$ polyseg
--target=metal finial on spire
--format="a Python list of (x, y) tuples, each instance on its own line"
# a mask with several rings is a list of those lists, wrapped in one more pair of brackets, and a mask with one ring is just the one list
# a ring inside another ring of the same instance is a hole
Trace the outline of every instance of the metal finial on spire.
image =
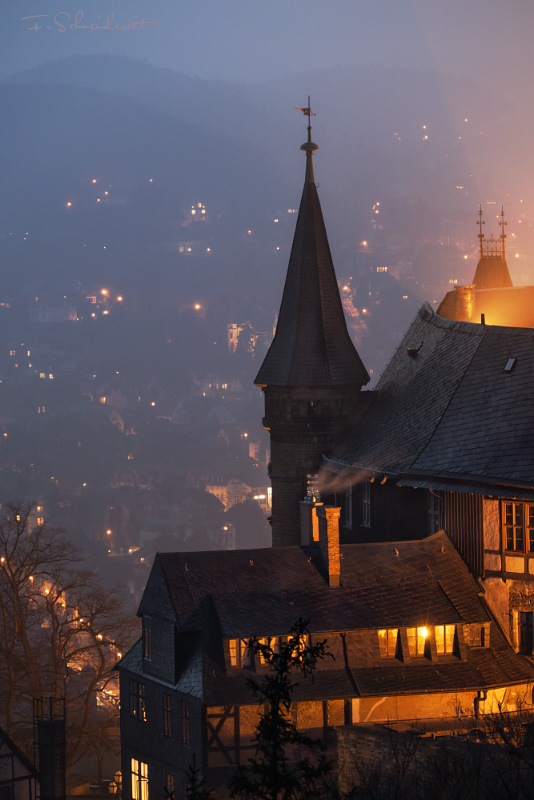
[(306, 117), (307, 115), (309, 123), (307, 128), (308, 132), (308, 139), (306, 143), (302, 145), (300, 149), (306, 152), (307, 159), (306, 172), (306, 182), (314, 182), (312, 159), (313, 152), (319, 149), (317, 145), (311, 141), (311, 116), (317, 116), (311, 111), (310, 96), (308, 96), (308, 106), (304, 108), (295, 108), (295, 110), (301, 110)]
[(483, 214), (482, 210), (482, 206), (480, 203), (479, 210), (479, 220), (477, 223), (479, 226), (479, 232), (478, 236), (480, 244), (480, 256), (482, 259), (483, 251), (483, 242), (484, 236), (482, 230), (482, 226), (486, 223), (482, 218)]
[(505, 259), (505, 241), (506, 235), (504, 232), (504, 228), (507, 224), (507, 221), (504, 220), (504, 209), (502, 205), (501, 210), (501, 220), (499, 224), (501, 228), (501, 233), (500, 237), (501, 241), (501, 256), (504, 261)]

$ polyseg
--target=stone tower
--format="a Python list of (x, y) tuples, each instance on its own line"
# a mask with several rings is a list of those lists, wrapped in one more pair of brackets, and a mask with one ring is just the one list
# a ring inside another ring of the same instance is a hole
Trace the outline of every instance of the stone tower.
[[(308, 141), (300, 147), (306, 154), (305, 180), (275, 336), (254, 383), (263, 388), (265, 396), (265, 415), (263, 422), (271, 437), (272, 529), (273, 546), (296, 545), (300, 543), (300, 502), (306, 494), (307, 476), (318, 472), (323, 454), (332, 449), (356, 413), (361, 387), (369, 381), (369, 376), (349, 336), (343, 310), (314, 177), (312, 158), (318, 146), (311, 141), (311, 124), (308, 124)], [(311, 119), (310, 107), (301, 110)]]

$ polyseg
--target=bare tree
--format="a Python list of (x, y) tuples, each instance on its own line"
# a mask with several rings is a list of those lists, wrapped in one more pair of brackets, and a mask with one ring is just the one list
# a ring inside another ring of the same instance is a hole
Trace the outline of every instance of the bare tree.
[(67, 769), (88, 753), (98, 754), (107, 749), (118, 749), (118, 696), (116, 675), (113, 671), (114, 664), (132, 643), (134, 631), (133, 621), (124, 615), (121, 597), (117, 590), (104, 590), (94, 575), (85, 569), (81, 553), (58, 531), (42, 525), (31, 530), (31, 506), (10, 505), (4, 507), (0, 522), (0, 710), (2, 723), (9, 735), (28, 748), (31, 731), (33, 697), (65, 697), (67, 720)]

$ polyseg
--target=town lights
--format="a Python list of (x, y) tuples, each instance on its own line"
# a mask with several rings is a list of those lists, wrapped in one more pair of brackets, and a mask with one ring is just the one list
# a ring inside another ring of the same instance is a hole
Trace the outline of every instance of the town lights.
[(197, 303), (194, 306), (195, 310), (200, 310), (201, 308), (201, 304)]

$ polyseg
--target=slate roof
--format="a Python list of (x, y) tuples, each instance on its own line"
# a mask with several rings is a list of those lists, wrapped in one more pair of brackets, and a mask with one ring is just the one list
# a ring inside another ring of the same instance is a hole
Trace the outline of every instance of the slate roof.
[[(374, 402), (335, 458), (327, 459), (327, 466), (337, 472), (345, 468), (368, 470), (394, 475), (409, 474), (464, 476), (490, 484), (505, 482), (527, 485), (534, 483), (534, 329), (493, 326), (447, 320), (437, 315), (425, 303), (412, 324), (377, 385)], [(504, 370), (509, 359), (516, 359), (510, 372)]]
[(346, 324), (321, 208), (311, 166), (312, 153), (308, 151), (306, 176), (286, 278), (275, 337), (255, 380), (257, 385), (330, 387), (344, 385), (363, 385), (368, 383), (369, 376), (350, 338)]
[[(341, 546), (341, 587), (329, 588), (322, 572), (321, 557), (317, 546), (222, 552), (158, 554), (155, 569), (161, 570), (181, 631), (206, 628), (206, 608), (212, 614), (223, 639), (286, 635), (299, 617), (307, 618), (312, 636), (327, 639), (330, 652), (336, 657), (319, 662), (312, 681), (301, 681), (294, 699), (332, 698), (365, 695), (431, 692), (517, 684), (534, 680), (534, 668), (529, 661), (515, 654), (481, 598), (483, 592), (443, 530), (424, 540), (390, 543), (354, 544)], [(467, 648), (467, 657), (441, 656), (436, 663), (420, 658), (407, 663), (394, 659), (380, 659), (376, 629), (444, 624), (487, 624), (491, 629), (489, 648)], [(203, 702), (215, 704), (252, 701), (246, 669), (228, 669), (211, 644), (203, 650)]]
[(424, 540), (395, 543), (352, 544), (342, 546), (341, 577), (342, 587), (336, 590), (329, 587), (322, 573), (322, 562), (317, 546), (200, 553), (161, 553), (157, 555), (181, 630), (196, 629), (198, 622), (196, 613), (209, 594), (214, 605), (224, 636), (230, 638), (283, 634), (300, 617), (309, 618), (311, 631), (339, 631), (420, 624), (422, 617), (430, 624), (485, 621), (490, 620), (478, 596), (480, 588), (445, 533), (438, 533)]

